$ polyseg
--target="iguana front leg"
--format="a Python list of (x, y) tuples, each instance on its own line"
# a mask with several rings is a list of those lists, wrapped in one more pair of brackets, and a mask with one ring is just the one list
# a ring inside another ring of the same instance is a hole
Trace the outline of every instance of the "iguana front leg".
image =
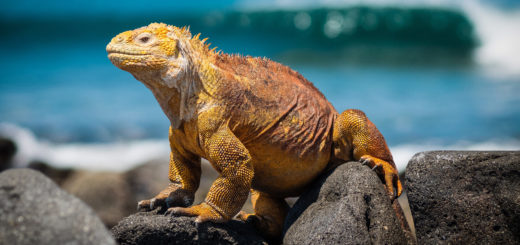
[(169, 170), (169, 178), (172, 183), (166, 188), (153, 198), (148, 200), (143, 200), (138, 203), (138, 210), (150, 211), (160, 207), (165, 209), (171, 207), (188, 207), (194, 202), (194, 194), (199, 186), (201, 171), (201, 158), (185, 151), (182, 148), (174, 137), (172, 130), (170, 126), (169, 139), (171, 148)]
[(223, 222), (229, 220), (239, 212), (247, 199), (253, 176), (253, 169), (251, 163), (251, 158), (248, 151), (240, 141), (230, 130), (225, 124), (205, 140), (205, 132), (202, 136), (204, 145), (210, 161), (215, 168), (220, 174), (211, 187), (204, 202), (198, 205), (187, 208), (176, 207), (168, 209), (167, 214), (190, 216), (197, 216), (196, 222), (212, 221), (215, 222)]
[(392, 199), (396, 196), (400, 196), (402, 192), (402, 186), (391, 154), (382, 135), (377, 129), (375, 125), (370, 121), (362, 111), (350, 109), (345, 111), (336, 119), (333, 132), (334, 152), (334, 157), (345, 161), (353, 159), (359, 161), (375, 170), (383, 181), (388, 192)]

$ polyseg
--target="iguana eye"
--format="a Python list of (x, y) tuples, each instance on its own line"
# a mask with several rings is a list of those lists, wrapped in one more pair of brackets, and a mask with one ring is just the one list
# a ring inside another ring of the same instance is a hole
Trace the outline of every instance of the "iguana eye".
[(145, 32), (140, 34), (135, 38), (136, 43), (140, 44), (145, 45), (152, 43), (153, 39), (153, 38), (152, 34)]

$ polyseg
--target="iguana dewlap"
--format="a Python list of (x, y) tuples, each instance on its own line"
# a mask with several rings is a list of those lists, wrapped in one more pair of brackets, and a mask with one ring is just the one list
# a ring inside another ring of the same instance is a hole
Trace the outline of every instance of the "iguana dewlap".
[[(115, 66), (129, 72), (151, 90), (171, 123), (169, 135), (171, 150), (169, 173), (170, 186), (153, 198), (139, 202), (139, 208), (152, 209), (161, 206), (168, 207), (167, 213), (197, 217), (198, 222), (208, 221), (223, 222), (233, 217), (239, 212), (251, 191), (254, 215), (240, 213), (239, 218), (255, 220), (258, 227), (265, 234), (273, 237), (280, 236), (284, 219), (288, 208), (284, 198), (301, 194), (309, 183), (327, 169), (350, 160), (359, 160), (376, 169), (391, 196), (400, 195), (402, 189), (392, 157), (383, 137), (362, 111), (348, 110), (340, 114), (313, 85), (298, 73), (285, 66), (267, 59), (224, 54), (211, 49), (198, 35), (192, 37), (188, 29), (154, 23), (148, 26), (122, 33), (113, 38), (107, 47), (108, 57)], [(199, 184), (201, 173), (201, 158), (207, 159), (220, 174), (211, 187), (204, 202), (190, 207)]]

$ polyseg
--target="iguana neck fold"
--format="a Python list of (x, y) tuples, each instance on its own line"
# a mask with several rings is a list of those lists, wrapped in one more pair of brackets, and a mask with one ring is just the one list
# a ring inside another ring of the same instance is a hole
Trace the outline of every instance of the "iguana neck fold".
[(192, 38), (178, 38), (177, 43), (180, 55), (170, 62), (164, 69), (152, 74), (135, 74), (134, 76), (148, 87), (152, 92), (163, 110), (169, 119), (173, 128), (179, 128), (183, 123), (193, 118), (199, 107), (204, 106), (204, 102), (200, 100), (201, 94), (212, 97), (218, 86), (217, 68), (214, 64), (216, 54), (213, 50), (209, 50), (209, 45), (205, 44), (206, 39), (199, 40), (198, 35)]

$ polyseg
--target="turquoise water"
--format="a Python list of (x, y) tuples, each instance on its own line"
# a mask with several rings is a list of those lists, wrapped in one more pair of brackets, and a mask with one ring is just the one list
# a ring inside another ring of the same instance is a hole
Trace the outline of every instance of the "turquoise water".
[(4, 15), (0, 20), (2, 31), (0, 66), (0, 122), (14, 124), (32, 131), (39, 138), (58, 143), (85, 142), (107, 142), (166, 138), (168, 122), (150, 92), (129, 74), (114, 67), (106, 57), (105, 46), (113, 36), (122, 31), (146, 25), (153, 20), (178, 25), (190, 25), (192, 30), (210, 38), (210, 42), (225, 52), (268, 57), (285, 64), (300, 72), (317, 86), (340, 112), (351, 107), (363, 110), (379, 128), (391, 145), (434, 143), (438, 145), (451, 145), (463, 142), (468, 143), (514, 141), (520, 140), (520, 75), (514, 73), (503, 76), (493, 75), (474, 57), (485, 39), (475, 29), (475, 23), (461, 10), (420, 7), (407, 7), (349, 6), (329, 8), (320, 7), (306, 10), (213, 11), (183, 12), (173, 16), (162, 14), (142, 16), (109, 14), (102, 11), (83, 16), (26, 17), (18, 20), (16, 16)]

